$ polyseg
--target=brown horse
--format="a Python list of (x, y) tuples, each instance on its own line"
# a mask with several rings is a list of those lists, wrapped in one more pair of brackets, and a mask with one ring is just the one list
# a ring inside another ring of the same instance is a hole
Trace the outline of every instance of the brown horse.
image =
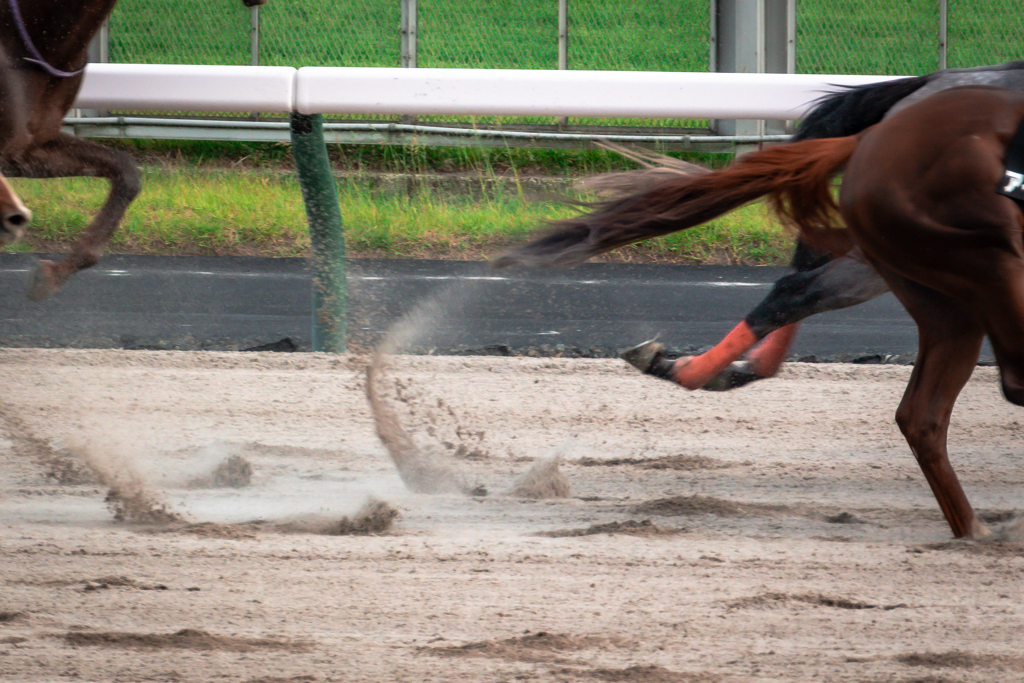
[[(675, 377), (683, 386), (717, 391), (730, 390), (775, 374), (787, 353), (801, 320), (815, 314), (857, 305), (889, 291), (886, 281), (856, 253), (838, 259), (812, 248), (798, 240), (792, 263), (794, 271), (777, 280), (769, 293), (720, 344), (692, 360)], [(791, 141), (854, 135), (914, 102), (942, 90), (971, 85), (996, 87), (1024, 91), (1024, 61), (963, 69), (948, 69), (921, 76), (902, 78), (838, 90), (820, 99), (800, 123)], [(586, 181), (600, 191), (626, 191), (631, 186), (638, 189), (653, 174), (680, 173), (691, 174), (705, 170), (669, 157), (619, 148), (620, 152), (649, 170), (608, 174)], [(624, 358), (644, 369), (644, 360), (650, 356), (652, 346), (644, 344), (623, 354)]]
[[(999, 88), (967, 87), (943, 91), (910, 106), (856, 136), (803, 141), (752, 153), (719, 171), (687, 178), (669, 178), (643, 191), (599, 203), (591, 213), (560, 222), (552, 232), (503, 256), (500, 265), (516, 262), (543, 265), (578, 262), (615, 247), (697, 225), (766, 194), (780, 215), (810, 242), (840, 255), (856, 248), (880, 274), (917, 323), (919, 331), (918, 359), (895, 417), (956, 537), (980, 538), (991, 534), (976, 517), (949, 461), (946, 446), (947, 429), (955, 400), (973, 371), (985, 335), (992, 341), (1006, 400), (1024, 406), (1024, 212), (1019, 202), (997, 193), (1009, 143), (1024, 120), (1024, 94)], [(845, 167), (838, 205), (831, 192), (833, 177)], [(686, 360), (659, 361), (670, 378)]]
[[(39, 178), (81, 176), (102, 177), (110, 181), (110, 192), (99, 212), (65, 258), (59, 262), (41, 261), (29, 290), (29, 298), (43, 299), (59, 289), (72, 275), (97, 263), (128, 207), (140, 190), (140, 176), (136, 164), (128, 154), (60, 132), (62, 119), (73, 104), (82, 82), (89, 43), (114, 8), (115, 0), (0, 0), (0, 171), (6, 176)], [(247, 6), (262, 4), (267, 0), (243, 0)]]

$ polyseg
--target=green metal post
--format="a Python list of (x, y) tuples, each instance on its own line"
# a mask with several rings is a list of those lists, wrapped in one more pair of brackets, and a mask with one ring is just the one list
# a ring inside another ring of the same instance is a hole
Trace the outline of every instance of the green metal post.
[(309, 224), (314, 278), (313, 289), (314, 314), (312, 334), (312, 351), (345, 352), (346, 305), (345, 242), (335, 180), (330, 166), (323, 135), (322, 115), (305, 115), (293, 112), (291, 116), (291, 134), (292, 148)]

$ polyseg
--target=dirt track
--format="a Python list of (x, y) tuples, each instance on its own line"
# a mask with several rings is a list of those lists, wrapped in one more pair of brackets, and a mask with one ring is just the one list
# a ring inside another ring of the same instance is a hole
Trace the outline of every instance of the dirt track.
[[(892, 419), (909, 367), (793, 364), (780, 378), (728, 394), (689, 393), (638, 375), (618, 361), (396, 357), (390, 395), (410, 436), (490, 496), (409, 494), (375, 433), (363, 386), (365, 360), (349, 356), (2, 350), (0, 358), (0, 674), (3, 680), (434, 681), (1019, 681), (1024, 679), (1024, 544), (954, 542)], [(1001, 400), (993, 369), (981, 367), (957, 404), (950, 439), (954, 461), (975, 506), (996, 520), (1024, 507), (1023, 412)], [(116, 523), (104, 499), (109, 487), (90, 481), (82, 457), (129, 477), (168, 518), (149, 524)], [(573, 497), (533, 501), (502, 496), (536, 459), (558, 456)], [(377, 536), (327, 535), (372, 496), (401, 511), (390, 530)], [(252, 464), (252, 482), (241, 488), (211, 488), (211, 468), (233, 454)]]

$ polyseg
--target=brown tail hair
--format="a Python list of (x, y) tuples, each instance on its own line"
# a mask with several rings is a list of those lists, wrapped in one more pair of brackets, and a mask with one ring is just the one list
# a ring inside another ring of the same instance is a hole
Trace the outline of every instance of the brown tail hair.
[(765, 195), (781, 218), (798, 229), (814, 245), (845, 253), (851, 246), (837, 219), (838, 210), (831, 191), (831, 180), (850, 158), (858, 142), (858, 136), (801, 141), (746, 154), (726, 168), (700, 175), (670, 177), (657, 181), (647, 189), (595, 203), (590, 213), (555, 222), (551, 231), (496, 258), (491, 264), (498, 268), (519, 264), (538, 267), (577, 265), (594, 256), (624, 245), (697, 226)]

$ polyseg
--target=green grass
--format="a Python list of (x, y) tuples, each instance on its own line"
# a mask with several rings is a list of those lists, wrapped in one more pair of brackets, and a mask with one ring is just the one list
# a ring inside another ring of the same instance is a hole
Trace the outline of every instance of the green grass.
[[(256, 253), (279, 256), (303, 254), (309, 246), (300, 196), (295, 181), (267, 173), (230, 173), (226, 171), (194, 172), (171, 172), (149, 169), (144, 172), (142, 194), (131, 207), (111, 243), (111, 252), (185, 254)], [(62, 248), (75, 239), (105, 199), (108, 188), (106, 181), (90, 177), (46, 180), (11, 179), (12, 184), (34, 214), (29, 237), (23, 249)]]
[[(548, 221), (573, 215), (577, 209), (537, 192), (528, 178), (515, 171), (496, 172), (479, 165), (473, 170), (461, 169), (459, 183), (442, 183), (437, 173), (422, 175), (418, 184), (379, 182), (387, 173), (355, 173), (343, 176), (337, 185), (349, 254), (358, 257), (439, 258), (476, 260), (493, 257), (507, 245), (523, 241)], [(308, 256), (309, 238), (300, 191), (295, 178), (286, 165), (269, 162), (254, 166), (251, 155), (243, 164), (230, 165), (207, 149), (204, 163), (176, 163), (165, 158), (158, 165), (150, 149), (143, 179), (143, 192), (131, 207), (109, 250), (114, 253), (293, 256)], [(787, 262), (792, 240), (760, 205), (752, 205), (703, 227), (621, 250), (611, 258), (623, 260), (775, 264)], [(23, 251), (64, 251), (84, 228), (106, 196), (107, 182), (89, 178), (39, 180), (11, 179), (12, 185), (35, 214), (25, 242), (12, 248)]]
[[(796, 69), (798, 73), (900, 74), (904, 75), (925, 74), (938, 69), (938, 3), (933, 0), (801, 0), (797, 5)], [(992, 0), (988, 2), (953, 1), (949, 2), (947, 34), (949, 67), (970, 67), (1021, 59), (1024, 54), (1024, 18), (1018, 10), (1020, 5), (1009, 0)]]
[[(636, 167), (616, 153), (600, 149), (555, 149), (403, 146), (385, 145), (329, 145), (328, 151), (333, 167), (344, 172), (375, 171), (393, 173), (469, 172), (490, 175), (509, 173), (552, 175), (576, 177)], [(155, 166), (201, 169), (211, 166), (226, 168), (239, 167), (290, 168), (292, 161), (291, 145), (280, 143), (156, 140), (132, 140), (128, 141), (103, 141), (105, 145), (127, 151), (145, 163)], [(711, 167), (719, 167), (731, 161), (731, 154), (688, 154), (683, 155), (689, 161)]]

